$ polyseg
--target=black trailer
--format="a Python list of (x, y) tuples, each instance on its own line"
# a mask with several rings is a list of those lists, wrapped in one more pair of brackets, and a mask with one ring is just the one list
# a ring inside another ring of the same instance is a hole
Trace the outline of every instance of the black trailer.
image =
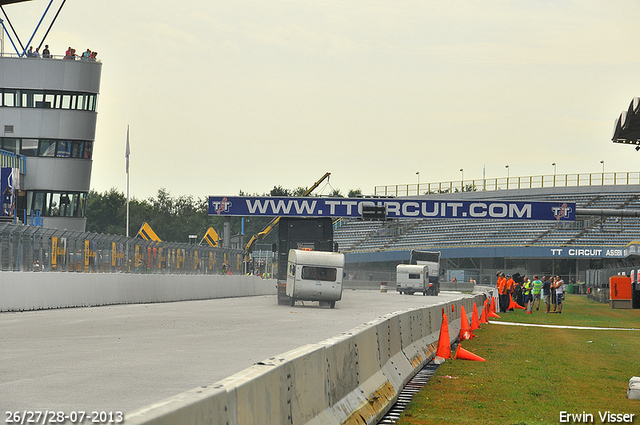
[(426, 294), (435, 296), (439, 295), (440, 289), (439, 273), (440, 257), (441, 253), (438, 251), (428, 251), (412, 250), (410, 254), (410, 264), (415, 265), (427, 265), (429, 269), (429, 279), (430, 287)]
[(278, 304), (289, 305), (290, 300), (286, 293), (287, 269), (288, 257), (290, 249), (311, 249), (317, 251), (337, 252), (337, 244), (333, 240), (333, 234), (332, 219), (328, 217), (316, 218), (299, 218), (281, 217), (278, 224), (277, 261), (277, 272), (276, 276), (278, 288)]

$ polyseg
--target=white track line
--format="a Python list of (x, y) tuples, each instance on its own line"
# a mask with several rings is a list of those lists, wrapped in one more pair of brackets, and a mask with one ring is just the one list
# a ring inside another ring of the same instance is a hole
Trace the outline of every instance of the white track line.
[(548, 328), (575, 329), (590, 330), (612, 330), (635, 331), (639, 331), (640, 329), (632, 328), (612, 328), (594, 327), (572, 326), (550, 325), (535, 324), (523, 323), (505, 322), (489, 321), (490, 324), (497, 324), (517, 326), (539, 327)]

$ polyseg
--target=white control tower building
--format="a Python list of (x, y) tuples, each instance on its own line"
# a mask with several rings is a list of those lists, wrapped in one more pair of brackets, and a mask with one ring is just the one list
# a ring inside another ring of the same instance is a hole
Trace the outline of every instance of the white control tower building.
[(4, 168), (10, 167), (19, 169), (19, 183), (14, 192), (13, 210), (10, 215), (22, 222), (41, 224), (45, 227), (84, 231), (86, 223), (86, 200), (90, 188), (93, 148), (95, 140), (98, 98), (102, 64), (94, 58), (59, 55), (43, 55), (46, 36), (40, 41), (31, 36), (30, 45), (38, 47), (38, 55), (31, 55), (14, 30), (5, 9), (16, 8), (20, 5), (5, 6), (26, 0), (0, 0), (0, 44), (0, 157), (0, 165)]

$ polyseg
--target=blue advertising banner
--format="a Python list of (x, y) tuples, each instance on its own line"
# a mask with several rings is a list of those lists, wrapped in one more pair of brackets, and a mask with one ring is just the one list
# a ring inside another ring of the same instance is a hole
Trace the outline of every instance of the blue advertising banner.
[(366, 205), (386, 207), (387, 218), (432, 218), (532, 220), (555, 221), (575, 221), (576, 203), (559, 202), (495, 201), (456, 201), (385, 198), (331, 198), (309, 197), (230, 197), (210, 196), (209, 201), (209, 215), (234, 216), (340, 217), (355, 218), (362, 217), (362, 207)]

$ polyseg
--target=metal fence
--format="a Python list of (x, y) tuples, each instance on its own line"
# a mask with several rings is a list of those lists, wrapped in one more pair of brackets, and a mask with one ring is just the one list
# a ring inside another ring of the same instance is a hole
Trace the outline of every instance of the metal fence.
[[(382, 270), (379, 268), (365, 268), (353, 266), (352, 264), (345, 265), (345, 282), (354, 281), (351, 285), (358, 286), (369, 286), (374, 287), (382, 282), (386, 282), (390, 285), (395, 285), (396, 279), (395, 263), (392, 269), (386, 270)], [(470, 269), (466, 270), (454, 270), (444, 269), (444, 275), (439, 276), (441, 285), (445, 285), (449, 288), (456, 286), (455, 284), (469, 283), (472, 279), (479, 285), (492, 287), (496, 285), (496, 275), (495, 271), (483, 271)], [(577, 273), (562, 273), (561, 275), (566, 284), (570, 284), (573, 282), (580, 283), (585, 281), (585, 272)], [(554, 276), (559, 273), (545, 272), (534, 272), (528, 273), (523, 270), (509, 270), (508, 273), (519, 273), (524, 276), (527, 275), (532, 281), (534, 275), (543, 276)], [(608, 275), (605, 280), (608, 282)]]
[(566, 174), (517, 177), (510, 177), (469, 180), (461, 180), (445, 182), (392, 185), (374, 187), (374, 196), (410, 196), (443, 193), (452, 193), (472, 191), (489, 191), (515, 189), (530, 189), (550, 187), (567, 187), (611, 185), (631, 185), (640, 184), (640, 172), (603, 172), (601, 173)]
[(243, 250), (222, 248), (180, 243), (147, 241), (142, 239), (113, 235), (109, 235), (6, 223), (0, 223), (0, 265), (2, 271), (27, 271), (111, 273), (198, 274), (242, 274)]
[(601, 269), (590, 269), (586, 270), (586, 276), (585, 280), (588, 286), (598, 288), (609, 288), (609, 278), (613, 276), (623, 274), (628, 276), (632, 276), (632, 280), (637, 281), (640, 273), (640, 260), (630, 260), (619, 264)]

